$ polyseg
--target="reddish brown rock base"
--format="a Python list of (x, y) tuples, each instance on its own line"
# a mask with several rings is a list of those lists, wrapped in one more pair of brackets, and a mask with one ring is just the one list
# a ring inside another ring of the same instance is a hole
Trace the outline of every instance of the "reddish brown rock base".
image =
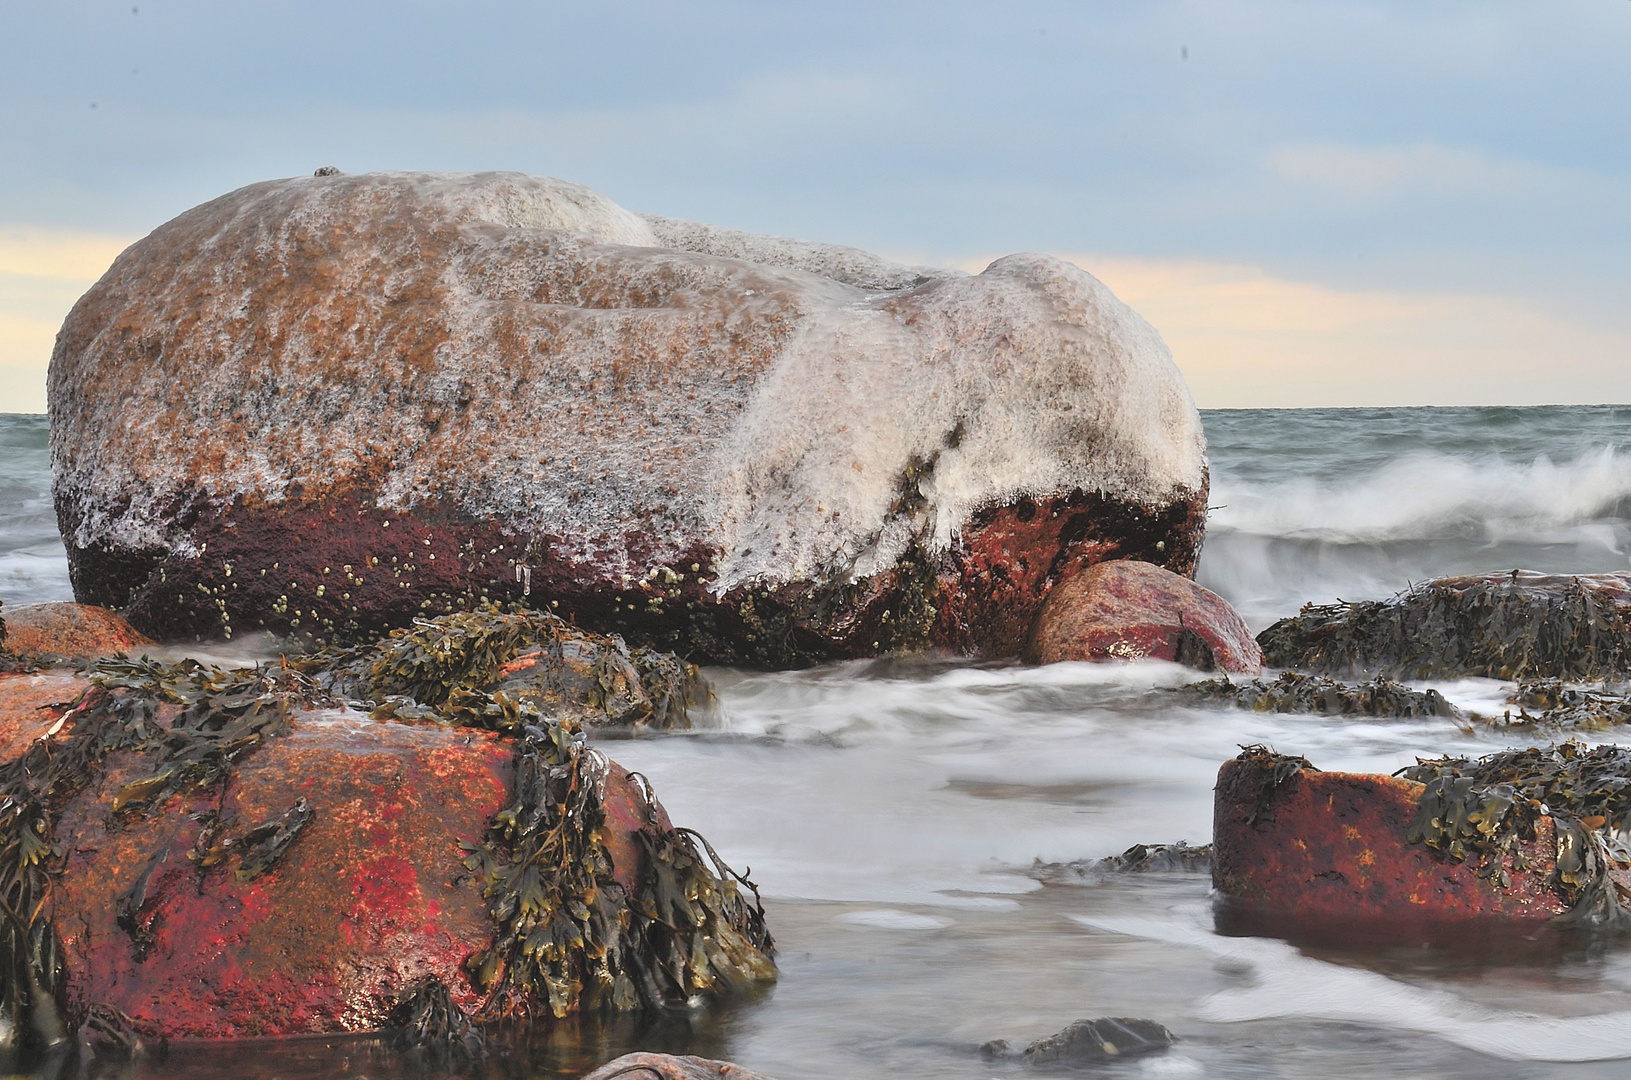
[(1185, 577), (1147, 562), (1122, 559), (1091, 566), (1055, 586), (1037, 617), (1026, 651), (1026, 658), (1039, 664), (1063, 661), (1154, 658), (1177, 661), (1200, 669), (1252, 675), (1262, 669), (1262, 652), (1241, 619), (1226, 601)]
[[(144, 557), (98, 547), (67, 549), (77, 596), (127, 610), (133, 624), (159, 639), (210, 639), (263, 630), (326, 642), (362, 639), (421, 618), (513, 600), (553, 612), (587, 628), (713, 663), (775, 668), (930, 647), (977, 655), (1012, 656), (1021, 652), (1043, 602), (1057, 582), (1108, 558), (1158, 561), (1178, 574), (1193, 574), (1204, 532), (1205, 492), (1154, 512), (1086, 492), (981, 511), (952, 549), (846, 584), (797, 582), (772, 588), (742, 587), (718, 595), (709, 588), (717, 552), (700, 546), (675, 561), (669, 573), (633, 579), (577, 559), (561, 536), (512, 536), (491, 523), (423, 507), (412, 515), (380, 512), (351, 499), (334, 497), (202, 513), (190, 525), (190, 554)], [(634, 533), (619, 540), (631, 552), (657, 558), (655, 538)]]
[(1503, 889), (1480, 875), (1473, 860), (1455, 862), (1407, 839), (1424, 785), (1388, 776), (1302, 770), (1275, 785), (1273, 758), (1249, 753), (1227, 763), (1220, 769), (1215, 799), (1213, 885), (1236, 911), (1309, 923), (1398, 926), (1487, 921), (1544, 923), (1567, 910), (1545, 881), (1556, 856), (1550, 818), (1541, 818), (1534, 839), (1521, 845), (1532, 871), (1506, 864), (1511, 886)]

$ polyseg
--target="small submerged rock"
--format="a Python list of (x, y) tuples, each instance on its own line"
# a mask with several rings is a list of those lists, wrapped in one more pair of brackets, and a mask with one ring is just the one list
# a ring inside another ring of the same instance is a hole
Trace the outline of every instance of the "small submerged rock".
[(1382, 677), (1358, 685), (1298, 672), (1285, 672), (1272, 681), (1254, 680), (1238, 684), (1224, 678), (1189, 684), (1171, 691), (1181, 697), (1198, 702), (1230, 704), (1259, 711), (1296, 714), (1355, 715), (1378, 717), (1438, 716), (1465, 722), (1464, 713), (1435, 689), (1419, 690)]
[(1165, 1051), (1177, 1038), (1169, 1029), (1155, 1021), (1121, 1017), (1103, 1017), (1090, 1020), (1078, 1020), (1056, 1034), (1033, 1042), (1022, 1050), (1016, 1050), (1005, 1040), (996, 1040), (981, 1047), (981, 1054), (988, 1060), (1021, 1060), (1030, 1065), (1040, 1067), (1094, 1064)]
[(1086, 859), (1063, 863), (1045, 863), (1038, 860), (1030, 870), (1030, 876), (1046, 884), (1078, 884), (1102, 880), (1105, 874), (1159, 872), (1209, 873), (1212, 862), (1212, 844), (1192, 846), (1184, 840), (1169, 844), (1135, 844), (1119, 854), (1099, 859)]
[(1631, 573), (1567, 577), (1515, 570), (1506, 573), (1446, 578), (1421, 583), (1386, 600), (1305, 606), (1297, 615), (1274, 623), (1257, 637), (1268, 665), (1331, 674), (1364, 672), (1405, 679), (1481, 676), (1502, 679), (1624, 680), (1631, 677)]
[(603, 1065), (585, 1076), (582, 1080), (770, 1080), (762, 1075), (732, 1063), (692, 1056), (640, 1052), (625, 1055)]
[(1226, 601), (1185, 577), (1144, 561), (1120, 560), (1092, 565), (1055, 586), (1037, 619), (1027, 646), (1026, 658), (1038, 664), (1072, 660), (1140, 659), (1149, 658), (1172, 660), (1200, 670), (1252, 674), (1262, 668), (1262, 653), (1242, 620)]

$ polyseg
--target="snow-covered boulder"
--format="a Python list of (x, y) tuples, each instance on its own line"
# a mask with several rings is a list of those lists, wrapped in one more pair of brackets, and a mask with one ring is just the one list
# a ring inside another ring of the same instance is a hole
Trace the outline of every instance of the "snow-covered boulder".
[(491, 599), (529, 599), (589, 626), (716, 661), (778, 665), (922, 646), (1017, 654), (1052, 583), (1104, 558), (1139, 558), (1192, 574), (1202, 537), (1207, 479), (1202, 427), (1183, 380), (1157, 333), (1088, 273), (1050, 256), (1010, 255), (977, 275), (896, 265), (869, 253), (636, 214), (579, 185), (522, 175), (384, 173), (268, 181), (189, 210), (131, 247), (75, 307), (60, 333), (49, 376), (55, 497), (79, 600), (127, 609), (134, 625), (153, 636), (226, 635), (264, 628), (335, 640)]

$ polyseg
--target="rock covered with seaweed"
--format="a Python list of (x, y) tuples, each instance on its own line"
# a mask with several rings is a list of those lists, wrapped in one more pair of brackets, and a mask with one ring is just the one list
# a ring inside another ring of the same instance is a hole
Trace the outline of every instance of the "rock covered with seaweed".
[[(370, 648), (239, 670), (116, 659), (95, 662), (86, 673), (0, 676), (0, 691), (23, 686), (0, 721), (11, 744), (0, 770), (0, 889), (16, 916), (0, 927), (0, 1050), (14, 1066), (46, 1053), (86, 1025), (152, 1038), (280, 1035), (392, 1028), (401, 1044), (467, 1055), (480, 1049), (480, 1021), (661, 1008), (741, 991), (774, 977), (772, 944), (754, 888), (696, 834), (673, 825), (644, 778), (624, 771), (585, 742), (580, 717), (636, 719), (549, 650), (525, 652), (542, 637), (558, 645), (572, 636), (543, 617), (487, 614), (426, 623)], [(565, 672), (548, 695), (527, 697), (505, 682), (462, 684), (518, 651)], [(373, 695), (348, 707), (335, 694), (360, 690)], [(672, 702), (668, 722), (683, 722), (682, 701)], [(56, 699), (45, 712), (29, 707), (38, 697)], [(541, 700), (564, 718), (542, 716)]]
[(1557, 922), (1566, 925), (1625, 928), (1631, 919), (1631, 752), (1612, 745), (1589, 748), (1573, 740), (1551, 746), (1507, 751), (1480, 758), (1425, 759), (1393, 776), (1321, 772), (1303, 758), (1252, 746), (1222, 767), (1215, 792), (1213, 886), (1236, 916), (1406, 930), (1435, 925)]
[(1421, 583), (1387, 600), (1305, 606), (1297, 615), (1277, 622), (1257, 636), (1268, 664), (1320, 673), (1365, 672), (1406, 679), (1440, 678), (1472, 675), (1503, 679), (1624, 680), (1631, 677), (1631, 573), (1566, 576), (1515, 570), (1506, 573), (1437, 579)]
[(976, 276), (898, 266), (864, 253), (635, 214), (578, 185), (515, 174), (385, 174), (280, 180), (246, 187), (181, 215), (126, 251), (76, 306), (61, 331), (49, 374), (54, 490), (77, 598), (121, 609), (153, 637), (229, 635), (263, 628), (340, 642), (488, 600), (526, 599), (594, 628), (714, 661), (779, 665), (928, 645), (1015, 655), (1051, 585), (1077, 569), (1109, 558), (1138, 558), (1192, 574), (1204, 524), (1207, 481), (1200, 419), (1159, 335), (1091, 276), (1052, 257), (1011, 255)]

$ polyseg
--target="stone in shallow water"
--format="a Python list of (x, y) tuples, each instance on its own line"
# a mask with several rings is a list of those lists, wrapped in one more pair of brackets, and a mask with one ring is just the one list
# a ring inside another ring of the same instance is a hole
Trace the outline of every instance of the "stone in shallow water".
[(1558, 855), (1552, 818), (1539, 815), (1532, 832), (1489, 868), (1474, 859), (1458, 860), (1410, 840), (1427, 786), (1399, 777), (1319, 771), (1300, 759), (1253, 747), (1221, 767), (1216, 785), (1213, 848), (1213, 885), (1234, 913), (1304, 921), (1310, 926), (1393, 928), (1401, 933), (1432, 925), (1548, 921), (1569, 909), (1547, 882)]
[(13, 607), (6, 610), (0, 637), (0, 646), (14, 655), (43, 654), (76, 658), (105, 656), (131, 651), (154, 642), (134, 629), (119, 613), (92, 605), (62, 602), (50, 602)]
[(49, 370), (54, 490), (77, 598), (128, 610), (137, 628), (159, 637), (235, 634), (262, 629), (343, 640), (488, 599), (529, 599), (596, 629), (719, 662), (781, 665), (933, 645), (1000, 656), (1018, 654), (1051, 586), (1078, 568), (1111, 558), (1140, 558), (1192, 573), (1204, 528), (1207, 480), (1200, 418), (1160, 336), (1089, 274), (1050, 256), (1010, 255), (977, 275), (896, 266), (866, 253), (642, 216), (576, 184), (515, 174), (386, 173), (267, 181), (188, 211), (127, 250), (68, 316)]
[(1623, 680), (1631, 677), (1631, 573), (1567, 576), (1516, 570), (1502, 573), (1443, 578), (1418, 584), (1386, 600), (1307, 605), (1295, 616), (1278, 621), (1257, 636), (1269, 665), (1325, 673), (1363, 672), (1405, 679), (1450, 678), (1472, 675), (1503, 679)]
[(1262, 654), (1246, 626), (1226, 601), (1186, 578), (1144, 561), (1118, 560), (1093, 566), (1056, 585), (1038, 616), (1026, 653), (1033, 662), (1050, 663), (1069, 660), (1154, 659), (1174, 660), (1199, 669), (1251, 674), (1262, 668)]
[(1177, 1038), (1163, 1025), (1151, 1020), (1121, 1017), (1102, 1017), (1076, 1021), (1054, 1035), (1035, 1041), (1022, 1050), (1016, 1050), (1005, 1040), (996, 1040), (981, 1047), (981, 1054), (989, 1060), (1010, 1059), (1020, 1060), (1037, 1067), (1063, 1067), (1098, 1063), (1165, 1051)]

